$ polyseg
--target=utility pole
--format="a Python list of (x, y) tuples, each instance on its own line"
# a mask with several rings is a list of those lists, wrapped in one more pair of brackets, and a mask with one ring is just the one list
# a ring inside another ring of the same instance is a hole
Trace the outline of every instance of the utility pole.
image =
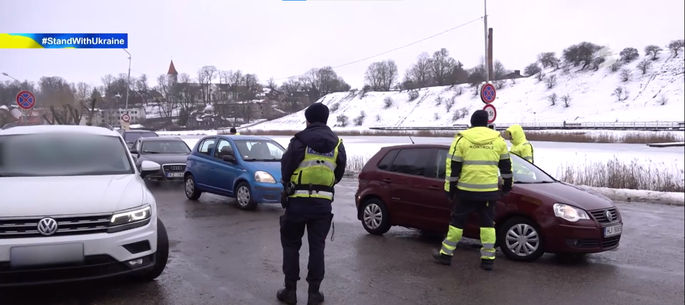
[(489, 70), (489, 59), (488, 52), (489, 54), (488, 37), (488, 29), (487, 16), (488, 18), (487, 11), (487, 0), (484, 0), (484, 18), (483, 16), (484, 24), (484, 36), (485, 46), (484, 67), (485, 79), (486, 83), (489, 83), (490, 79)]
[(125, 108), (125, 113), (128, 114), (128, 107), (130, 88), (130, 84), (131, 64), (131, 54), (125, 49), (121, 49), (123, 50), (130, 56), (128, 57), (129, 63), (128, 67), (127, 86), (126, 91)]

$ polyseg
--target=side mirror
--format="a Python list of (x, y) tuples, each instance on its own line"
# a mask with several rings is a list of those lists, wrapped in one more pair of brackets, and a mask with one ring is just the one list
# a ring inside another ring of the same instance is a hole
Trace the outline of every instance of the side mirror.
[(387, 169), (387, 165), (386, 164), (382, 164), (378, 166), (378, 169), (385, 170)]
[(129, 150), (132, 155), (137, 155), (140, 153), (134, 148), (132, 148)]
[(235, 163), (237, 161), (235, 157), (235, 156), (228, 154), (223, 156), (222, 155), (222, 160), (226, 162)]
[(161, 165), (158, 163), (150, 161), (145, 160), (141, 162), (140, 173), (141, 177), (144, 177), (151, 174), (158, 172), (161, 170)]

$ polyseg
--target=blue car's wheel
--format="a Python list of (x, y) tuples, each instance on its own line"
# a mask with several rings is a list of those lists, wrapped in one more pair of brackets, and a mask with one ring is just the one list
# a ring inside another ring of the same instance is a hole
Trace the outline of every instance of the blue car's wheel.
[(185, 193), (188, 199), (193, 200), (197, 200), (201, 196), (201, 192), (198, 189), (196, 183), (192, 174), (187, 174), (184, 179), (185, 185)]
[(253, 210), (257, 207), (258, 203), (254, 199), (251, 192), (249, 184), (245, 182), (240, 182), (236, 187), (234, 192), (235, 198), (237, 202), (239, 208), (243, 210)]

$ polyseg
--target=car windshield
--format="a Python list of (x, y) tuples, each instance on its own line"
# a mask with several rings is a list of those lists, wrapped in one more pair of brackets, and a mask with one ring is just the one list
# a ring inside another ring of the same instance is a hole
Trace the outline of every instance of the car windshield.
[(109, 175), (130, 174), (134, 173), (125, 144), (121, 141), (120, 137), (96, 135), (51, 133), (47, 134), (12, 135), (0, 137), (0, 177), (45, 176)]
[(511, 154), (511, 158), (513, 167), (514, 182), (517, 183), (527, 184), (540, 183), (552, 183), (556, 181), (534, 165), (528, 162), (516, 155)]
[(125, 132), (124, 134), (124, 138), (126, 142), (130, 143), (134, 142), (140, 138), (143, 137), (158, 137), (157, 133), (151, 132)]
[(276, 142), (269, 140), (234, 140), (238, 152), (242, 157), (243, 160), (248, 161), (280, 161), (285, 150), (281, 145)]
[(141, 151), (142, 154), (189, 154), (190, 150), (186, 143), (181, 140), (156, 140), (152, 141), (143, 141)]

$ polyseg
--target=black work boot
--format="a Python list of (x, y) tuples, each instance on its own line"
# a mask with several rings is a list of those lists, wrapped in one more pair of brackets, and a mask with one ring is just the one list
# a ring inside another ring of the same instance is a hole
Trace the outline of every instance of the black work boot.
[(481, 259), (481, 268), (484, 270), (488, 271), (492, 271), (494, 267), (494, 260), (486, 259)]
[(318, 283), (309, 283), (308, 298), (308, 300), (307, 305), (316, 305), (320, 304), (324, 302), (324, 296), (320, 291), (320, 284)]
[(432, 255), (432, 256), (436, 261), (438, 263), (444, 265), (450, 266), (452, 257), (444, 254), (441, 254), (440, 251), (436, 250), (435, 250)]
[(296, 291), (297, 287), (297, 283), (295, 282), (290, 282), (286, 281), (285, 283), (285, 287), (281, 289), (277, 292), (277, 299), (282, 302), (289, 305), (293, 305), (297, 304), (297, 293)]

